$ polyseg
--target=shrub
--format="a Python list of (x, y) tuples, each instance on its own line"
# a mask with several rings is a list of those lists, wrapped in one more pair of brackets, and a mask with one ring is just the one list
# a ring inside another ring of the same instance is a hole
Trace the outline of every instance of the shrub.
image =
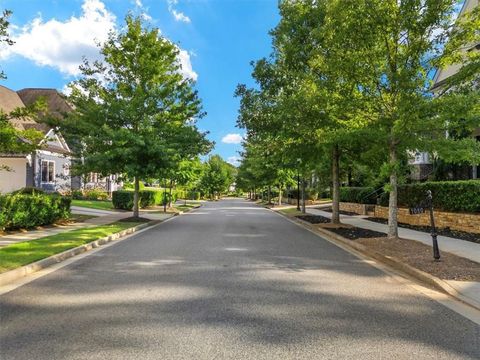
[(108, 194), (104, 189), (98, 188), (91, 188), (93, 189), (88, 189), (84, 191), (83, 196), (84, 199), (89, 200), (107, 200), (108, 198)]
[[(169, 196), (167, 192), (164, 197), (164, 190), (157, 190), (150, 189), (146, 190), (141, 190), (139, 193), (139, 208), (145, 208), (151, 206), (164, 204), (165, 198), (168, 202)], [(112, 193), (112, 201), (113, 205), (116, 209), (131, 210), (133, 209), (134, 200), (134, 192), (130, 190), (119, 190)]]
[[(453, 181), (427, 182), (414, 184), (400, 185), (398, 188), (398, 206), (405, 207), (411, 207), (420, 204), (425, 200), (427, 189), (432, 191), (434, 209), (439, 210), (457, 212), (480, 212), (480, 180), (467, 180), (465, 181)], [(388, 206), (389, 193), (384, 193), (380, 199), (380, 204), (384, 206)]]
[(200, 200), (201, 198), (201, 193), (197, 191), (189, 191), (187, 195), (187, 198), (190, 200)]
[(340, 187), (340, 201), (343, 202), (357, 203), (366, 204), (376, 204), (376, 195), (374, 187)]
[(80, 200), (84, 199), (83, 196), (83, 192), (80, 190), (73, 190), (72, 189), (71, 194), (72, 199), (76, 200)]
[(46, 192), (42, 189), (33, 187), (25, 187), (10, 193), (13, 194), (23, 194), (28, 195), (39, 194), (43, 194)]
[(71, 198), (67, 197), (63, 197), (57, 194), (45, 194), (35, 192), (31, 194), (25, 194), (19, 193), (0, 196), (0, 229), (9, 230), (23, 228), (31, 228), (36, 226), (49, 225), (60, 219), (70, 217), (70, 210)]

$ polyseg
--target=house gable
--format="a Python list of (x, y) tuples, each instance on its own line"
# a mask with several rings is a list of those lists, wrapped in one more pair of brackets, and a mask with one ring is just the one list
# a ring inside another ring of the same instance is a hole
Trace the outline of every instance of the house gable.
[[(451, 76), (456, 74), (461, 68), (461, 64), (453, 64), (443, 68), (437, 70), (434, 76), (433, 81), (432, 91), (439, 89), (444, 82)], [(459, 17), (471, 11), (476, 7), (480, 5), (480, 0), (465, 0), (462, 8), (459, 14)], [(467, 50), (476, 50), (480, 44), (474, 44)]]

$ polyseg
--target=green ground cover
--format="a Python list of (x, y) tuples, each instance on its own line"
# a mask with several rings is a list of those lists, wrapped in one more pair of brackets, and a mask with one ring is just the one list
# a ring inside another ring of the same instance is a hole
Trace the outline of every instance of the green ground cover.
[(72, 200), (71, 206), (76, 206), (88, 208), (103, 210), (115, 210), (111, 201), (101, 200)]
[(49, 236), (30, 241), (21, 242), (0, 248), (0, 272), (4, 272), (48, 257), (62, 252), (69, 249), (82, 245), (135, 226), (141, 224), (138, 222), (116, 222), (111, 224), (75, 230)]

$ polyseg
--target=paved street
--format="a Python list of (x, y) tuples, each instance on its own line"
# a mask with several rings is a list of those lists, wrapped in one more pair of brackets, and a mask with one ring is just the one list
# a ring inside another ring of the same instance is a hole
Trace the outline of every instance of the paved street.
[(334, 359), (480, 359), (480, 326), (436, 302), (341, 249), (269, 211), (242, 200), (225, 200), (215, 203), (206, 203), (199, 209), (99, 251), (0, 297), (1, 317), (0, 359)]

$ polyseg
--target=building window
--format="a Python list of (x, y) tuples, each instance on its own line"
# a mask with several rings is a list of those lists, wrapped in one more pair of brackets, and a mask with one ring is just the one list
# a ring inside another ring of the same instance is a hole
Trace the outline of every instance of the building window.
[(68, 164), (64, 164), (63, 166), (63, 170), (64, 176), (69, 176), (70, 174), (70, 165)]
[(41, 165), (41, 182), (44, 183), (53, 183), (55, 180), (55, 163), (54, 161), (42, 160)]

